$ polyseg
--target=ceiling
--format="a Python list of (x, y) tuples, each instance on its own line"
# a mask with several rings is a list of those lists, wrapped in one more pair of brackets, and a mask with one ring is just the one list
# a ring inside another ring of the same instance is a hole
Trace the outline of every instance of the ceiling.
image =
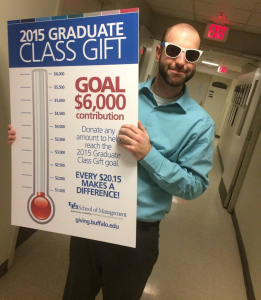
[[(204, 23), (214, 22), (229, 26), (232, 29), (249, 32), (261, 35), (261, 0), (190, 0), (146, 0), (154, 13), (189, 20)], [(220, 12), (225, 13), (225, 19), (219, 19), (218, 17)]]
[[(229, 26), (231, 29), (253, 33), (261, 35), (261, 0), (159, 0), (146, 0), (146, 1), (154, 13), (161, 15), (198, 22), (206, 24), (210, 22), (217, 23)], [(240, 72), (242, 67), (249, 63), (254, 63), (255, 60), (216, 52), (206, 49), (202, 49), (204, 51), (199, 62), (200, 64), (203, 60), (213, 62), (226, 67), (232, 71)], [(218, 18), (220, 12), (225, 13), (225, 19)]]

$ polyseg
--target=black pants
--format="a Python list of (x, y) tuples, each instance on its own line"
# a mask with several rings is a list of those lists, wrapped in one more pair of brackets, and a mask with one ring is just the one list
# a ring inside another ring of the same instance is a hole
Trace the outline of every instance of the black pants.
[(104, 300), (140, 300), (147, 281), (157, 260), (158, 256), (159, 222), (150, 223), (138, 222), (137, 223), (137, 239), (136, 248), (131, 248), (92, 240), (74, 237), (71, 238), (70, 253), (70, 264), (64, 293), (63, 300), (94, 300), (100, 289), (102, 288)]

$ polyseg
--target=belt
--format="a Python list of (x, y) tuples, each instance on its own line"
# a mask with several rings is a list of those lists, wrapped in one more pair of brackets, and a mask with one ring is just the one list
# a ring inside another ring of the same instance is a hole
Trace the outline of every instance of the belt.
[(160, 220), (153, 222), (146, 222), (137, 220), (137, 228), (146, 228), (155, 227), (159, 225), (160, 221)]

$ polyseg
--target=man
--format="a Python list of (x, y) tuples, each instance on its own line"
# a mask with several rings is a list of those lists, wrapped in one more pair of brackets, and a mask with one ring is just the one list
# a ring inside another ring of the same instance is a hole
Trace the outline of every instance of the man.
[[(156, 78), (148, 82), (140, 84), (139, 93), (139, 118), (138, 127), (126, 124), (122, 126), (119, 132), (119, 145), (131, 153), (138, 162), (137, 228), (137, 245), (135, 249), (76, 237), (71, 237), (70, 264), (63, 300), (93, 300), (102, 286), (104, 300), (136, 300), (140, 299), (148, 278), (157, 259), (158, 253), (159, 221), (170, 211), (172, 195), (188, 200), (196, 198), (204, 192), (208, 185), (208, 174), (212, 166), (212, 159), (214, 132), (214, 124), (212, 120), (207, 114), (188, 94), (185, 83), (192, 78), (196, 70), (196, 64), (202, 52), (199, 51), (200, 39), (196, 30), (188, 24), (179, 24), (168, 28), (165, 32), (161, 43), (156, 50), (156, 56), (159, 66)], [(15, 133), (9, 126), (9, 144), (15, 139)]]

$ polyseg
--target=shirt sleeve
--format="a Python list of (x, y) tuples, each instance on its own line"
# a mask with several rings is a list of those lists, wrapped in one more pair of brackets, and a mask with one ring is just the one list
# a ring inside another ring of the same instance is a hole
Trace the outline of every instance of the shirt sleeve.
[(194, 133), (186, 144), (179, 153), (178, 156), (177, 162), (173, 162), (167, 158), (166, 158), (157, 150), (153, 147), (146, 157), (139, 162), (147, 171), (151, 179), (163, 189), (172, 195), (188, 200), (196, 198), (202, 194), (207, 188), (209, 183), (208, 174), (212, 168), (213, 160), (214, 128), (214, 124), (208, 122), (201, 128), (200, 132)]

